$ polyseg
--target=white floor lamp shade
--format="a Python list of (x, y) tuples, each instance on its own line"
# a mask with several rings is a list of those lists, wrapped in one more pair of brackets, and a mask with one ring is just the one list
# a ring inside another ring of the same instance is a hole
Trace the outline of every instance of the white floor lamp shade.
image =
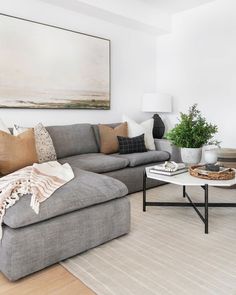
[[(168, 113), (172, 111), (172, 96), (168, 94), (160, 93), (147, 93), (143, 95), (142, 106), (142, 111), (145, 112), (151, 112), (156, 113), (154, 112), (163, 113)], [(154, 114), (153, 119), (154, 119), (153, 136), (155, 138), (162, 138), (164, 134), (165, 130), (165, 126), (162, 120), (158, 114)]]
[(167, 113), (172, 111), (172, 99), (171, 95), (167, 94), (159, 93), (147, 93), (143, 95), (142, 107), (142, 111), (145, 112), (150, 112)]

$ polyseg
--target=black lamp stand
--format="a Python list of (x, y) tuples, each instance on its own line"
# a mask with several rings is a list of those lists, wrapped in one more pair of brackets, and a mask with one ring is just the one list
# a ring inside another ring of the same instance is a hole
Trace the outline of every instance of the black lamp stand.
[(153, 117), (154, 121), (153, 130), (153, 137), (159, 139), (161, 139), (163, 137), (165, 130), (165, 126), (162, 120), (158, 114), (154, 114)]

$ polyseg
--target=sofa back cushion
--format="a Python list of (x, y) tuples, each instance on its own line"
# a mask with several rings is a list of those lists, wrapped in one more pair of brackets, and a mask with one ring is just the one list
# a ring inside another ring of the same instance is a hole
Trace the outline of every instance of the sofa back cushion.
[(98, 149), (95, 138), (92, 126), (91, 124), (75, 124), (73, 125), (53, 126), (49, 126), (46, 128), (50, 135), (53, 141), (54, 146), (57, 154), (57, 158), (62, 158), (80, 154), (89, 153), (97, 153)]

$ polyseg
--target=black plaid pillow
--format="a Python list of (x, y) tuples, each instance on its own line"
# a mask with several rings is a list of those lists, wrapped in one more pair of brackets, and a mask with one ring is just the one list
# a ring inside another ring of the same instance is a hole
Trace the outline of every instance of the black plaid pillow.
[(142, 135), (131, 138), (125, 137), (117, 136), (119, 144), (119, 150), (120, 154), (128, 154), (132, 153), (145, 152), (147, 151), (144, 140), (144, 134), (142, 134)]

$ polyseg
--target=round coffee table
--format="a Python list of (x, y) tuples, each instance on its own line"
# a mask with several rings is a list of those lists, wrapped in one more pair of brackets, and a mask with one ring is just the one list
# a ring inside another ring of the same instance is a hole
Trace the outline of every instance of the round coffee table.
[[(168, 176), (154, 173), (151, 173), (150, 170), (153, 166), (151, 167), (146, 167), (144, 171), (143, 180), (143, 211), (145, 212), (147, 206), (164, 206), (187, 207), (192, 207), (196, 212), (205, 225), (205, 233), (207, 234), (209, 229), (208, 222), (208, 207), (236, 207), (236, 203), (208, 203), (208, 196), (209, 195), (208, 188), (210, 186), (223, 186), (228, 187), (232, 186), (236, 184), (236, 179), (228, 180), (209, 180), (197, 178), (192, 176), (187, 172), (180, 174), (172, 176)], [(183, 186), (183, 197), (185, 198), (190, 202), (149, 202), (146, 200), (147, 196), (146, 191), (146, 184), (147, 178), (174, 184)], [(187, 194), (186, 186), (200, 186), (204, 191), (204, 202), (198, 203), (192, 201), (188, 193)], [(198, 209), (198, 207), (204, 207), (204, 215)]]

